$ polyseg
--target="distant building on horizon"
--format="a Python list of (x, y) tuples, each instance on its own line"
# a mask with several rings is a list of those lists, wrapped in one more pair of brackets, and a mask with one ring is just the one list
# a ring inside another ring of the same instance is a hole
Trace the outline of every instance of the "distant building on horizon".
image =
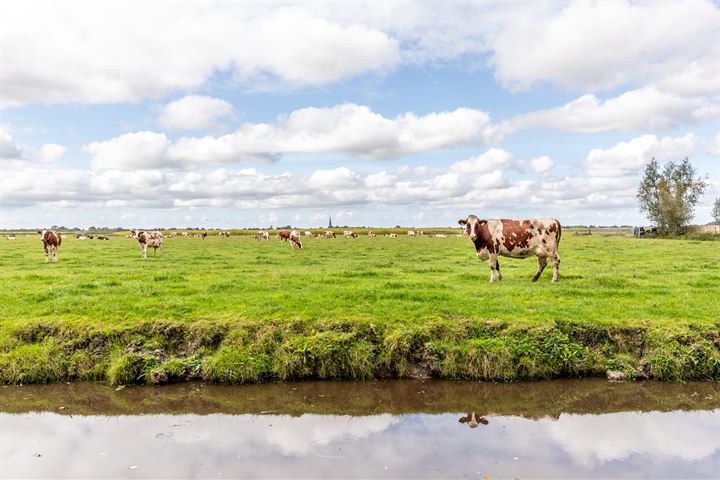
[(329, 220), (328, 228), (334, 228), (332, 224), (332, 220), (330, 215)]

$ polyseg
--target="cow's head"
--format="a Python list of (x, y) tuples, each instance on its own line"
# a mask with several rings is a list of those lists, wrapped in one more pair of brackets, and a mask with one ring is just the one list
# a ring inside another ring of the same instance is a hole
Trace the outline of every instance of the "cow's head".
[(46, 229), (41, 229), (43, 230), (39, 230), (36, 232), (40, 235), (40, 239), (43, 240), (45, 239), (46, 233), (49, 231)]
[(474, 215), (470, 215), (465, 219), (461, 219), (457, 222), (462, 226), (466, 226), (466, 230), (467, 234), (471, 240), (475, 241), (478, 237), (480, 233), (480, 227), (488, 222), (480, 219)]

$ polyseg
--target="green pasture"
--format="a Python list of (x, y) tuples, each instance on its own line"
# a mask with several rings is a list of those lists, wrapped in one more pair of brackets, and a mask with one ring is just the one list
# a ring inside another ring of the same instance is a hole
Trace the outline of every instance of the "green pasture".
[(165, 239), (164, 255), (142, 260), (137, 242), (119, 235), (105, 241), (64, 238), (57, 263), (45, 263), (41, 242), (34, 236), (0, 241), (0, 382), (47, 381), (69, 378), (102, 378), (118, 383), (173, 380), (196, 376), (227, 383), (296, 378), (366, 378), (430, 374), (443, 377), (501, 379), (600, 374), (608, 367), (645, 375), (651, 364), (655, 378), (719, 378), (720, 370), (720, 242), (684, 240), (638, 239), (598, 235), (576, 236), (565, 232), (560, 243), (560, 283), (551, 284), (551, 265), (536, 284), (529, 281), (536, 269), (536, 259), (501, 259), (502, 283), (489, 284), (489, 263), (478, 261), (468, 238), (399, 237), (304, 239), (302, 252), (279, 240), (257, 241), (247, 236)]

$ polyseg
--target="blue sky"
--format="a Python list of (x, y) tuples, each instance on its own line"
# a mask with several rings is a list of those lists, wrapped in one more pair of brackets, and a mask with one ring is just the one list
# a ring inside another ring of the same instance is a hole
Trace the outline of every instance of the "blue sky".
[(0, 227), (80, 226), (175, 227), (322, 226), (330, 214), (339, 224), (385, 226), (448, 226), (470, 213), (485, 217), (555, 216), (565, 224), (644, 224), (634, 196), (644, 166), (654, 156), (662, 162), (688, 157), (710, 184), (695, 217), (698, 223), (709, 222), (711, 204), (720, 193), (720, 10), (715, 2), (614, 2), (460, 3), (438, 4), (403, 2), (324, 4), (175, 2), (81, 3), (3, 2), (0, 6), (0, 159), (2, 163)]

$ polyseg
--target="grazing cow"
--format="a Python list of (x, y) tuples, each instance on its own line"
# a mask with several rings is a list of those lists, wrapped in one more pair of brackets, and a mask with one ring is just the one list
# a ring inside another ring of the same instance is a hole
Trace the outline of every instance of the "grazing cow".
[(398, 234), (394, 233), (389, 233), (385, 235), (389, 236), (387, 237), (393, 237), (391, 238), (398, 237)]
[(407, 235), (410, 236), (414, 236), (412, 237), (416, 236), (416, 232), (412, 230), (408, 230), (410, 231), (407, 231)]
[(76, 234), (75, 238), (78, 240), (87, 240), (88, 238), (88, 236), (84, 234)]
[(163, 234), (158, 231), (135, 231), (135, 237), (138, 241), (141, 249), (141, 254), (143, 259), (147, 259), (147, 248), (149, 247), (153, 248), (153, 256), (156, 255), (158, 248), (160, 249), (160, 255), (163, 256)]
[(171, 232), (165, 237), (168, 238), (173, 238), (178, 235), (176, 234), (178, 233), (172, 232)]
[(312, 238), (313, 236), (312, 232), (310, 231), (305, 231), (304, 234), (305, 237)]
[(198, 236), (204, 240), (207, 236), (208, 235), (207, 232), (203, 232)]
[(191, 235), (187, 232), (182, 232), (182, 236), (185, 237), (190, 237)]
[(254, 234), (254, 238), (257, 240), (269, 240), (269, 233), (266, 231), (259, 231)]
[(368, 231), (368, 237), (372, 238), (376, 237), (376, 234), (371, 231)]
[(219, 234), (220, 237), (224, 237), (229, 238), (231, 234), (230, 235), (230, 231), (220, 231)]
[(292, 231), (286, 230), (280, 230), (282, 231), (278, 231), (278, 233), (275, 238), (279, 238), (281, 240), (286, 241), (289, 239), (291, 232)]
[(58, 261), (58, 250), (62, 242), (62, 238), (60, 233), (53, 230), (44, 229), (39, 231), (36, 233), (40, 234), (40, 238), (43, 243), (44, 250), (45, 254), (45, 262), (48, 263), (48, 254), (54, 261)]
[(295, 248), (299, 249), (302, 249), (302, 244), (300, 240), (300, 235), (299, 231), (295, 230), (292, 230), (289, 234), (288, 238), (290, 242), (291, 246), (291, 247), (294, 251)]
[(5, 238), (8, 240), (16, 240), (16, 236), (13, 234), (10, 234), (5, 236)]
[(514, 258), (525, 258), (536, 255), (538, 259), (538, 265), (536, 273), (532, 278), (533, 282), (537, 281), (546, 266), (548, 257), (553, 261), (553, 273), (552, 282), (558, 282), (560, 258), (558, 254), (558, 249), (561, 233), (561, 225), (556, 219), (548, 218), (519, 220), (499, 219), (482, 220), (473, 214), (457, 222), (466, 227), (467, 234), (474, 244), (478, 257), (482, 260), (490, 260), (491, 275), (489, 281), (494, 282), (496, 275), (499, 282), (502, 278), (499, 267), (498, 256), (502, 256)]
[(347, 238), (357, 238), (358, 235), (356, 234), (352, 231), (344, 231), (344, 237)]
[(100, 240), (108, 240), (109, 242), (109, 237), (105, 236), (98, 236), (97, 239)]
[(336, 238), (336, 234), (334, 232), (330, 231), (326, 231), (324, 234), (324, 238)]

